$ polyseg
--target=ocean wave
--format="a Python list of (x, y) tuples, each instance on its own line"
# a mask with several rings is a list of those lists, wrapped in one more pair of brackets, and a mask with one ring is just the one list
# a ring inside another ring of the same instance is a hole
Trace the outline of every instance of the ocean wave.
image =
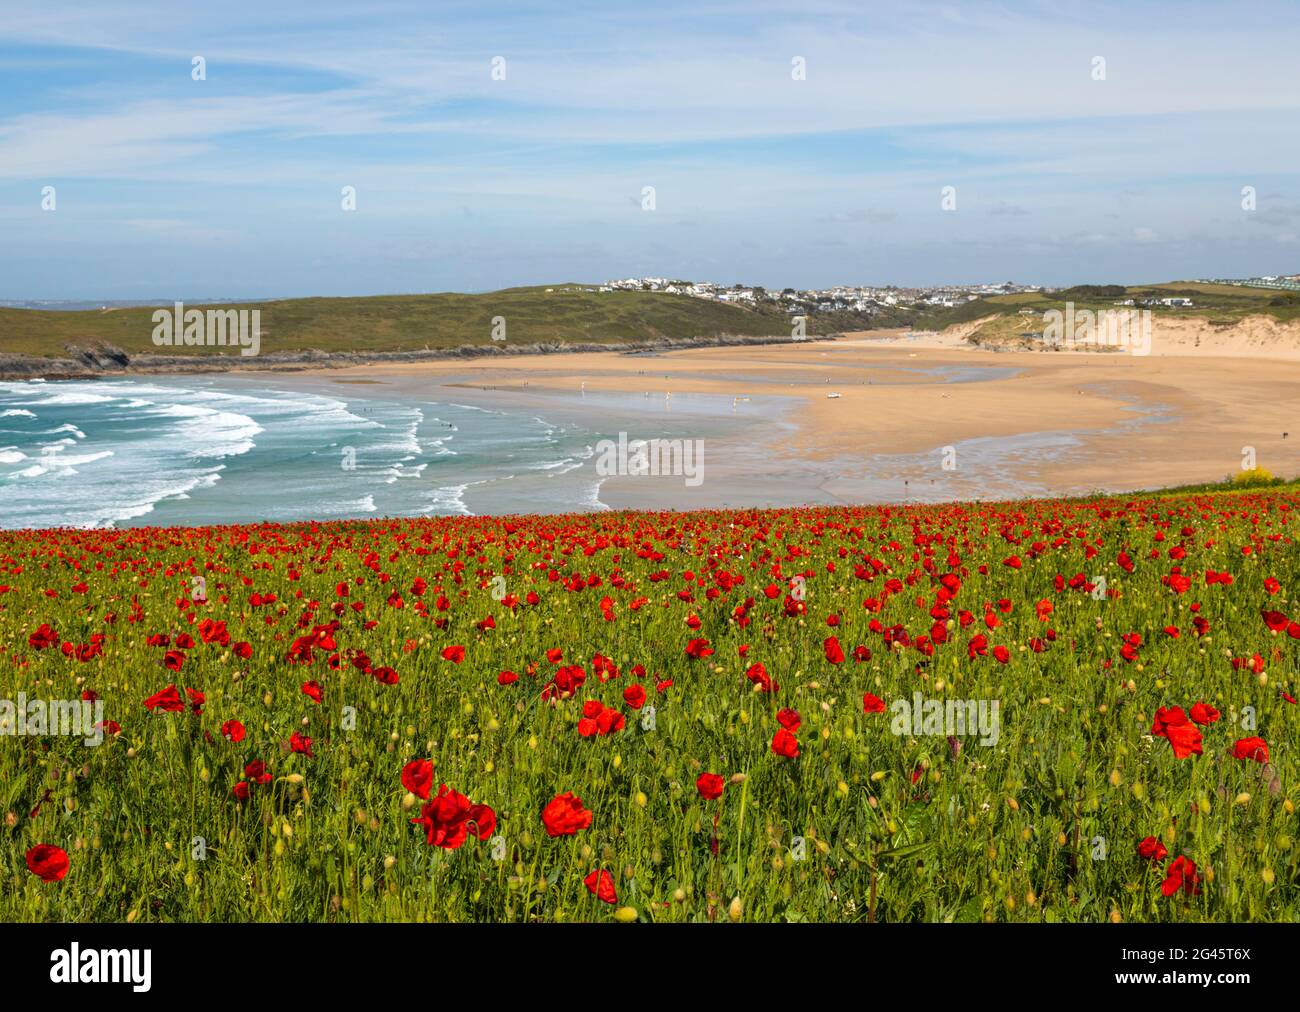
[(598, 479), (589, 487), (587, 492), (583, 498), (583, 504), (592, 508), (598, 511), (608, 511), (612, 509), (600, 499), (600, 492), (604, 483), (607, 479), (602, 477)]
[[(77, 455), (65, 455), (56, 451), (43, 453), (39, 458), (39, 463), (34, 462), (27, 467), (7, 476), (11, 478), (17, 477), (30, 479), (50, 475), (54, 477), (65, 477), (79, 474), (76, 468), (113, 456), (115, 451), (105, 450), (92, 453)], [(12, 458), (7, 453), (1, 460), (8, 463), (16, 463), (22, 460), (24, 456)], [(27, 456), (25, 459), (35, 460)]]
[(190, 498), (190, 493), (201, 488), (210, 488), (220, 480), (224, 465), (218, 465), (198, 474), (182, 478), (178, 481), (167, 479), (145, 483), (142, 489), (137, 486), (136, 493), (124, 501), (93, 510), (88, 518), (78, 525), (91, 528), (112, 527), (121, 522), (137, 518), (152, 513), (158, 503), (169, 500), (185, 500)]
[(19, 408), (12, 408), (0, 411), (0, 417), (19, 417), (38, 418), (36, 414), (28, 410)]
[(77, 390), (67, 390), (58, 392), (39, 400), (26, 402), (33, 406), (62, 406), (85, 405), (104, 403), (117, 399), (112, 396)]
[(48, 435), (53, 435), (65, 432), (69, 433), (77, 439), (86, 439), (85, 433), (75, 425), (71, 423), (66, 423), (54, 429), (45, 430), (37, 434)]
[(463, 497), (471, 483), (452, 486), (444, 486), (433, 491), (430, 495), (430, 505), (423, 512), (428, 513), (449, 510), (461, 515), (469, 516), (473, 515), (464, 502)]
[[(527, 469), (532, 470), (549, 471), (565, 467), (567, 465), (572, 465), (569, 470), (581, 466), (582, 461), (576, 461), (571, 457), (567, 457), (562, 459), (553, 461), (543, 461), (529, 465)], [(567, 471), (560, 471), (561, 475)]]
[(82, 466), (103, 459), (114, 456), (114, 450), (105, 450), (96, 452), (79, 455), (50, 454), (49, 461), (55, 467), (69, 467)]
[(222, 458), (246, 454), (256, 446), (254, 438), (266, 430), (248, 415), (236, 412), (191, 405), (171, 405), (158, 413), (182, 419), (176, 427), (181, 444), (189, 447), (187, 456), (192, 459)]

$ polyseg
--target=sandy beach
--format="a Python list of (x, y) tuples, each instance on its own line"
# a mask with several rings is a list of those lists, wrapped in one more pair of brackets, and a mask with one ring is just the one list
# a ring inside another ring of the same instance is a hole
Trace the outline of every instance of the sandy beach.
[[(709, 443), (708, 480), (695, 490), (664, 479), (612, 478), (601, 493), (607, 505), (687, 507), (789, 501), (792, 482), (805, 491), (804, 502), (922, 500), (1126, 490), (1217, 480), (1240, 470), (1246, 447), (1253, 447), (1257, 463), (1277, 474), (1294, 475), (1300, 434), (1300, 361), (1287, 346), (1273, 359), (1267, 346), (1225, 348), (1171, 343), (1150, 356), (1089, 352), (990, 352), (972, 348), (950, 334), (911, 339), (895, 332), (871, 332), (833, 340), (740, 349), (702, 348), (647, 355), (605, 353), (499, 358), (483, 363), (450, 362), (362, 366), (319, 374), (320, 382), (371, 384), (489, 403), (600, 414), (623, 405), (683, 413), (677, 407), (701, 395), (747, 418), (743, 426)], [(655, 437), (653, 421), (633, 436)]]

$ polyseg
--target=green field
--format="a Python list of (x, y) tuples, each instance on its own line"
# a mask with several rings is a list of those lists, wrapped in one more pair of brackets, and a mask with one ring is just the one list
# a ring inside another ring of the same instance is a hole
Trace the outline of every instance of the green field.
[[(195, 528), (0, 532), (0, 697), (102, 703), (103, 742), (0, 718), (0, 919), (7, 921), (879, 921), (1294, 921), (1300, 914), (1296, 803), (1300, 799), (1297, 566), (1300, 503), (1294, 484), (1262, 490), (925, 506), (388, 520)], [(977, 708), (980, 725), (930, 726), (930, 706)], [(924, 696), (925, 722), (899, 713)]]

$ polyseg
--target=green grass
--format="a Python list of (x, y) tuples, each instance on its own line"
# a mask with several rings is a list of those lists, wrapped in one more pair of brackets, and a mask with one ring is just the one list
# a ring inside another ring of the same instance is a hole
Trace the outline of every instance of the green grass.
[[(454, 294), (294, 299), (228, 306), (261, 310), (262, 353), (316, 349), (327, 352), (407, 351), (492, 343), (493, 317), (505, 317), (507, 346), (541, 343), (602, 342), (614, 344), (665, 337), (678, 339), (724, 335), (775, 336), (790, 335), (790, 322), (780, 312), (760, 312), (687, 296), (647, 292), (585, 292), (572, 284), (511, 289), (483, 294)], [(130, 353), (213, 355), (215, 349), (203, 347), (157, 347), (152, 344), (153, 308), (128, 308), (105, 311), (55, 312), (0, 308), (0, 351), (47, 357), (63, 355), (65, 346), (107, 341)], [(218, 307), (196, 304), (185, 308), (205, 309)]]
[[(729, 920), (786, 921), (1279, 921), (1300, 918), (1298, 709), (1279, 694), (1296, 695), (1296, 639), (1267, 630), (1261, 608), (1299, 616), (1296, 487), (1165, 493), (1005, 504), (412, 520), (205, 528), (0, 533), (0, 698), (101, 696), (122, 733), (94, 749), (62, 736), (0, 737), (0, 920), (544, 921), (609, 920), (617, 907), (644, 921)], [(448, 850), (432, 847), (409, 821), (421, 808), (399, 781), (404, 763), (430, 757), (435, 778), (496, 812), (491, 836)], [(930, 698), (1000, 702), (998, 743), (891, 732), (892, 713), (863, 713), (864, 692), (892, 704), (920, 691)], [(1203, 700), (1223, 713), (1203, 729), (1204, 754), (1180, 760), (1151, 728), (1155, 710)], [(148, 636), (197, 632), (203, 619), (225, 622), (232, 644), (198, 642), (173, 673)], [(932, 636), (941, 575), (961, 577), (935, 653), (885, 642), (888, 627)], [(287, 660), (292, 641), (336, 617), (340, 667)], [(573, 836), (548, 837), (539, 812), (566, 790), (580, 796), (593, 822)], [(26, 870), (24, 852), (42, 842), (66, 849), (72, 866), (62, 882), (44, 883)], [(171, 683), (205, 693), (202, 713), (147, 712), (141, 701)], [(102, 653), (83, 662), (28, 643), (42, 622), (76, 645), (103, 634)], [(591, 739), (578, 733), (584, 700), (621, 710), (626, 727)], [(1197, 862), (1201, 894), (1161, 895), (1166, 866), (1181, 854)], [(542, 688), (561, 665), (582, 665), (587, 680), (572, 698), (543, 701)], [(775, 755), (770, 745), (783, 707), (799, 711), (798, 758)], [(272, 779), (240, 803), (230, 793), (250, 759), (264, 759)], [(357, 649), (401, 674), (397, 685), (381, 684), (348, 662)], [(1230, 757), (1234, 741), (1258, 734), (1271, 747), (1270, 765)], [(582, 884), (593, 869), (612, 873), (619, 903), (601, 903)], [(730, 780), (720, 801), (704, 801), (694, 783), (707, 770)], [(1147, 835), (1162, 840), (1169, 859), (1153, 867), (1134, 850)], [(745, 671), (761, 661), (780, 690), (757, 694)], [(644, 686), (656, 719), (622, 702), (633, 682)], [(1107, 581), (1103, 594), (1054, 585), (1079, 574)], [(233, 718), (248, 727), (243, 743), (225, 741), (220, 728)], [(314, 757), (288, 750), (292, 731), (312, 737)], [(685, 644), (705, 637), (715, 654), (691, 660)], [(832, 664), (823, 641), (833, 634), (849, 657)], [(324, 686), (320, 706), (298, 690), (310, 678)], [(593, 668), (598, 652), (618, 668), (607, 682)], [(1122, 657), (1123, 636), (1141, 635), (1137, 657)], [(967, 654), (976, 633), (987, 636), (989, 656)], [(1166, 582), (1175, 569), (1193, 580), (1181, 594)], [(1263, 676), (1230, 662), (1260, 654)], [(207, 602), (190, 601), (196, 576), (206, 579)], [(447, 645), (465, 646), (462, 664), (441, 657)], [(1231, 573), (1233, 584), (1206, 584), (1208, 571)]]

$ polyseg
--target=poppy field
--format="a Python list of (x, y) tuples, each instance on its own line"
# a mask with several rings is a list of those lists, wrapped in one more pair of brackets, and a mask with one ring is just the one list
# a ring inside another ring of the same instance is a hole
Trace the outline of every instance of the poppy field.
[[(0, 919), (7, 921), (714, 921), (1280, 921), (1300, 918), (1296, 753), (1300, 494), (1287, 490), (971, 504), (397, 520), (311, 524), (0, 532)], [(94, 718), (71, 734), (54, 719), (59, 706)]]

